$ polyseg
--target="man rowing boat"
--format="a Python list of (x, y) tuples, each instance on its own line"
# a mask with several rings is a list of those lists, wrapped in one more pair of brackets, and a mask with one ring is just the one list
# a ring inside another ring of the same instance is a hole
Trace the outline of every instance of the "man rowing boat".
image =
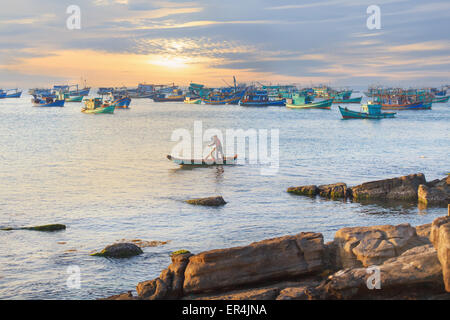
[(213, 156), (211, 157), (215, 160), (219, 160), (219, 159), (223, 161), (224, 157), (223, 151), (222, 144), (220, 140), (217, 135), (214, 135), (212, 138), (211, 142), (208, 146), (212, 147), (213, 145), (214, 147), (215, 148), (211, 151), (210, 156), (215, 150), (215, 156)]

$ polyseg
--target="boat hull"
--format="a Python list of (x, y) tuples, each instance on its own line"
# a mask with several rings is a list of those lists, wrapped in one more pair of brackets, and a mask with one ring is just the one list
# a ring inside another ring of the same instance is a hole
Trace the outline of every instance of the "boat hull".
[(199, 97), (199, 99), (188, 100), (184, 100), (184, 103), (189, 104), (201, 104), (202, 102), (202, 101)]
[(127, 97), (125, 97), (116, 100), (112, 102), (112, 105), (116, 107), (114, 108), (128, 109), (131, 102), (131, 98)]
[(284, 100), (275, 100), (273, 101), (267, 101), (263, 102), (253, 101), (240, 101), (239, 104), (240, 106), (259, 107), (278, 106), (284, 106), (286, 105), (286, 101)]
[(383, 110), (422, 110), (431, 109), (431, 104), (427, 103), (423, 103), (421, 102), (419, 103), (407, 104), (397, 105), (385, 104), (381, 104)]
[(344, 99), (337, 99), (333, 100), (334, 105), (336, 103), (346, 104), (353, 103), (361, 104), (362, 97), (356, 97), (358, 98)]
[(435, 103), (447, 103), (449, 100), (450, 96), (445, 96), (447, 97), (435, 97), (432, 102)]
[(347, 109), (348, 108), (343, 108), (339, 106), (339, 109), (343, 119), (377, 119), (390, 118), (394, 118), (396, 114), (397, 113), (389, 113), (371, 114), (364, 112), (359, 112)]
[(225, 157), (223, 161), (216, 162), (214, 159), (207, 159), (209, 160), (201, 159), (185, 159), (174, 157), (170, 155), (167, 155), (167, 158), (177, 164), (185, 166), (204, 166), (225, 165), (232, 165), (236, 164), (237, 158), (237, 154), (232, 157)]
[(153, 102), (182, 102), (186, 99), (185, 98), (184, 96), (176, 97), (172, 97), (160, 98), (155, 96), (155, 97), (151, 98), (155, 101)]
[(296, 109), (331, 109), (331, 106), (333, 102), (333, 99), (328, 99), (330, 100), (326, 100), (314, 103), (304, 104), (301, 105), (287, 104), (286, 105), (287, 108)]
[(6, 98), (20, 98), (22, 93), (23, 92), (17, 92), (15, 93), (7, 94), (3, 97)]
[(56, 101), (48, 103), (34, 103), (33, 106), (36, 107), (64, 107), (64, 100), (56, 100)]
[(73, 96), (75, 97), (70, 97), (65, 99), (65, 102), (81, 102), (83, 100), (84, 96)]
[(106, 107), (102, 107), (94, 109), (88, 109), (84, 108), (80, 111), (87, 114), (113, 114), (115, 109), (115, 106), (108, 106)]

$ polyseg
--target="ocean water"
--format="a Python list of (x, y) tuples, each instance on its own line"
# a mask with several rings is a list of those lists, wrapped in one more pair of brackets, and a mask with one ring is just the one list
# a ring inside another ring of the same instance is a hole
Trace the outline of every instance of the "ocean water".
[[(185, 248), (195, 253), (211, 249), (243, 245), (268, 238), (307, 231), (322, 232), (326, 241), (332, 240), (335, 231), (343, 227), (407, 223), (414, 225), (428, 223), (447, 212), (446, 208), (419, 209), (415, 203), (365, 204), (295, 196), (285, 193), (289, 186), (343, 182), (353, 185), (368, 181), (421, 172), (430, 180), (443, 177), (449, 172), (450, 146), (450, 104), (434, 104), (430, 111), (399, 111), (397, 118), (380, 120), (342, 120), (336, 105), (330, 110), (291, 110), (279, 107), (253, 108), (226, 106), (189, 105), (181, 103), (155, 103), (148, 99), (133, 99), (129, 110), (116, 110), (115, 115), (88, 115), (80, 112), (81, 103), (67, 103), (64, 108), (32, 108), (29, 95), (24, 94), (21, 99), (0, 99), (0, 227), (14, 227), (56, 223), (67, 224), (65, 231), (49, 233), (31, 231), (0, 231), (0, 299), (95, 299), (135, 289), (138, 282), (155, 278), (170, 262), (170, 252)], [(166, 159), (175, 144), (170, 138), (174, 129), (183, 128), (193, 132), (194, 122), (201, 120), (204, 128), (231, 129), (279, 129), (280, 164), (276, 175), (262, 175), (260, 166), (247, 164), (235, 166), (183, 169)], [(133, 239), (169, 241), (166, 245), (144, 248), (144, 254), (130, 259), (119, 260), (94, 257), (89, 254), (121, 239)], [(219, 208), (198, 207), (185, 204), (184, 199), (222, 194), (228, 204)], [(67, 287), (68, 267), (80, 267), (81, 287), (76, 288)], [(358, 105), (348, 105), (357, 110)]]

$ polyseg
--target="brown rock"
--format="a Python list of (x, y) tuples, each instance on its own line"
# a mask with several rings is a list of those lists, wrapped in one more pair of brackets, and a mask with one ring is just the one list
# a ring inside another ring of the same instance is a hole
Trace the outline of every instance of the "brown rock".
[(136, 289), (139, 297), (145, 299), (154, 300), (171, 299), (180, 298), (183, 294), (184, 272), (192, 254), (188, 253), (172, 255), (172, 264), (166, 269), (161, 272), (160, 277), (153, 280), (142, 282), (138, 284)]
[(320, 196), (330, 198), (332, 199), (337, 198), (346, 198), (348, 193), (347, 186), (345, 183), (334, 183), (336, 184), (321, 185), (318, 187)]
[(389, 179), (367, 182), (351, 188), (352, 196), (355, 200), (418, 200), (417, 191), (420, 184), (426, 184), (425, 176), (421, 173)]
[(424, 298), (430, 296), (430, 293), (435, 294), (440, 294), (444, 292), (444, 288), (441, 274), (442, 270), (438, 260), (436, 251), (432, 245), (425, 245), (410, 249), (399, 256), (388, 260), (379, 266), (380, 276), (380, 289), (369, 289), (368, 282), (373, 279), (374, 272), (365, 268), (348, 268), (340, 271), (329, 277), (329, 279), (314, 290), (307, 294), (314, 299), (389, 299), (394, 297), (401, 298)]
[(336, 263), (338, 268), (350, 268), (380, 264), (388, 259), (399, 255), (403, 252), (415, 246), (424, 244), (417, 235), (415, 229), (408, 224), (402, 224), (397, 226), (386, 225), (369, 227), (360, 227), (344, 228), (337, 231), (335, 235), (334, 243), (336, 250)]
[(307, 186), (291, 187), (287, 189), (287, 192), (290, 193), (298, 195), (314, 196), (317, 195), (319, 190), (316, 185), (309, 185)]
[(136, 245), (132, 243), (116, 243), (106, 247), (101, 251), (96, 253), (90, 254), (93, 256), (98, 256), (114, 258), (128, 258), (134, 256), (139, 255), (143, 253), (142, 249), (140, 248)]
[(446, 291), (450, 293), (450, 216), (446, 216), (435, 219), (432, 224), (431, 229), (430, 239), (437, 251), (437, 255), (439, 260), (442, 267), (443, 278), (445, 285)]
[(418, 190), (418, 200), (422, 203), (428, 205), (447, 205), (450, 201), (450, 187), (448, 183), (448, 178), (443, 178), (445, 179), (439, 180), (431, 185), (429, 184), (425, 185), (423, 184), (419, 185)]
[(137, 300), (137, 298), (132, 295), (131, 291), (129, 291), (129, 292), (116, 295), (111, 296), (107, 298), (99, 299), (100, 300)]
[(186, 200), (187, 203), (195, 205), (210, 206), (221, 206), (226, 204), (225, 200), (220, 196), (216, 196), (214, 197), (200, 198), (188, 200)]
[(323, 235), (316, 233), (301, 233), (295, 236), (288, 236), (266, 240), (241, 247), (208, 251), (192, 256), (186, 269), (183, 289), (185, 293), (197, 293), (219, 291), (236, 288), (243, 285), (260, 284), (268, 281), (291, 278), (307, 274), (320, 272), (323, 266)]

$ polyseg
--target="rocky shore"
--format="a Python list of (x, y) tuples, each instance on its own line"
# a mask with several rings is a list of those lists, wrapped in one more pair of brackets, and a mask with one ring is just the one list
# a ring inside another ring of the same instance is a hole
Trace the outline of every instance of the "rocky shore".
[(307, 232), (256, 242), (246, 246), (214, 250), (193, 254), (186, 252), (172, 255), (172, 262), (167, 269), (163, 270), (158, 278), (138, 283), (136, 288), (137, 296), (133, 296), (130, 292), (106, 298), (116, 300), (141, 299), (157, 300), (162, 299), (222, 299), (242, 300), (277, 299), (281, 300), (354, 299), (450, 299), (450, 215), (436, 219), (433, 223), (414, 227), (408, 224), (344, 228), (337, 231), (333, 241), (324, 244), (322, 233)]
[[(450, 299), (450, 204), (449, 215), (435, 219), (432, 223), (414, 227), (409, 224), (372, 226), (368, 227), (349, 227), (338, 230), (333, 240), (325, 244), (321, 233), (307, 232), (252, 243), (246, 246), (214, 250), (194, 254), (182, 250), (172, 254), (172, 262), (167, 269), (163, 270), (158, 278), (138, 283), (136, 288), (137, 296), (129, 292), (113, 296), (105, 299), (120, 300), (201, 299), (242, 300), (276, 299), (283, 300), (353, 299)], [(404, 201), (416, 201), (420, 204), (441, 206), (450, 202), (450, 175), (443, 179), (427, 182), (423, 174), (419, 173), (406, 176), (364, 183), (350, 188), (344, 183), (290, 187), (287, 192), (298, 195), (324, 197), (334, 199), (350, 199), (354, 201), (376, 200), (381, 201), (399, 200)]]

